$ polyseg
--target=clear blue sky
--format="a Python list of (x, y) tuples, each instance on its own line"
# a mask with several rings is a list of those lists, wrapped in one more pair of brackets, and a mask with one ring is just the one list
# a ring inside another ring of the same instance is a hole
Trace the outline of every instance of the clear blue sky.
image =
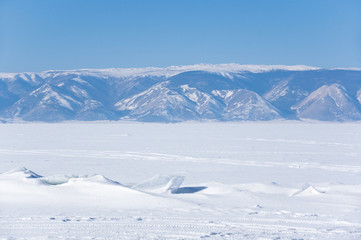
[(233, 0), (102, 0), (0, 0), (0, 72), (40, 71), (51, 69), (66, 69), (89, 68), (164, 66), (203, 63), (278, 64), (292, 65), (299, 64), (323, 67), (361, 67), (361, 0)]

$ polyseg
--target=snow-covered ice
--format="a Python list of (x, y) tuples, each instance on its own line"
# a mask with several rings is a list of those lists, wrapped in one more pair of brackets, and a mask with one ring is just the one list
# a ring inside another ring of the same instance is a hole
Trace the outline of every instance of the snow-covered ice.
[(361, 125), (357, 123), (314, 123), (283, 121), (265, 123), (189, 123), (173, 124), (110, 122), (105, 123), (13, 124), (0, 124), (0, 239), (227, 239), (361, 239)]

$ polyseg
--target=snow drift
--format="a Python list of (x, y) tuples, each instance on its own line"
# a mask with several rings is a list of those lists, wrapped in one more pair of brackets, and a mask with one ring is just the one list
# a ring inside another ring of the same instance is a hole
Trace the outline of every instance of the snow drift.
[[(115, 181), (109, 179), (101, 175), (90, 175), (78, 176), (58, 175), (46, 177), (41, 176), (28, 169), (22, 167), (0, 174), (0, 212), (22, 212), (23, 214), (36, 212), (51, 213), (62, 211), (69, 212), (89, 211), (91, 209), (105, 211), (112, 209), (150, 209), (159, 208), (159, 210), (171, 207), (176, 200), (170, 200), (161, 196), (152, 195), (147, 193), (147, 189), (154, 190), (154, 187), (166, 191), (176, 191), (182, 182), (184, 178), (161, 178), (139, 185), (138, 188), (143, 186), (142, 191), (127, 187)], [(177, 203), (181, 206), (188, 204), (181, 203)], [(163, 180), (170, 180), (168, 182)]]

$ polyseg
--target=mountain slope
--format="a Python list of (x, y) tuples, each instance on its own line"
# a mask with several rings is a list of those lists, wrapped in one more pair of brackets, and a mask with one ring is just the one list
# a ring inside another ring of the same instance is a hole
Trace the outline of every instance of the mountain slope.
[(298, 117), (303, 118), (308, 118), (326, 121), (339, 121), (360, 120), (361, 116), (360, 109), (356, 101), (349, 96), (344, 87), (338, 84), (333, 84), (331, 85), (325, 85), (313, 92), (306, 98), (291, 108), (295, 109), (297, 111)]
[(237, 90), (217, 90), (213, 91), (214, 95), (220, 97), (224, 102), (226, 106), (224, 110), (223, 116), (225, 120), (249, 120), (253, 121), (260, 120), (273, 120), (281, 117), (278, 112), (271, 104), (267, 102), (255, 92), (245, 89), (241, 89)]
[(175, 91), (168, 88), (166, 86), (168, 82), (164, 82), (156, 85), (145, 91), (130, 98), (124, 99), (116, 103), (117, 110), (130, 112), (127, 116), (127, 118), (136, 119), (142, 121), (162, 121), (160, 122), (169, 121), (180, 121), (185, 120), (198, 119), (199, 117), (193, 110), (195, 104), (189, 100), (189, 99)]
[(179, 122), (189, 120), (249, 121), (283, 119), (296, 119), (305, 118), (326, 121), (353, 121), (361, 119), (361, 70), (335, 69), (322, 69), (304, 66), (279, 66), (224, 64), (212, 65), (206, 64), (185, 66), (173, 66), (165, 68), (127, 68), (105, 69), (87, 69), (63, 71), (47, 71), (39, 73), (0, 73), (0, 119), (5, 122), (14, 120), (55, 122), (69, 120), (114, 120), (129, 119), (141, 121)]

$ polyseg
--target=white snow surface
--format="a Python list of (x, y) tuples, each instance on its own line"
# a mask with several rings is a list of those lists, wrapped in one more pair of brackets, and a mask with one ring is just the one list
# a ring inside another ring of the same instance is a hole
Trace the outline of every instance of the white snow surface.
[(0, 124), (0, 239), (227, 239), (361, 239), (361, 125), (357, 123), (331, 123), (275, 121), (264, 123), (191, 123), (172, 124), (117, 122), (42, 124)]

